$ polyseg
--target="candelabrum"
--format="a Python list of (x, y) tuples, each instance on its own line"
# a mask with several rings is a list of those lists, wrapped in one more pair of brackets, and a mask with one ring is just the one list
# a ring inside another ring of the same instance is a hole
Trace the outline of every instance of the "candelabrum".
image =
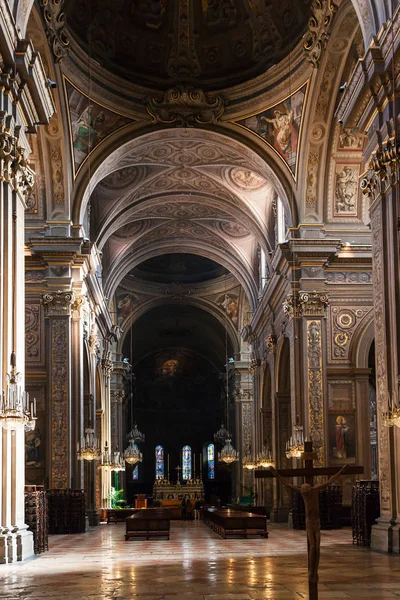
[(13, 430), (23, 426), (26, 432), (34, 430), (36, 421), (36, 399), (30, 402), (28, 393), (22, 389), (20, 374), (16, 372), (15, 357), (14, 352), (11, 359), (11, 369), (10, 373), (6, 375), (6, 380), (7, 384), (6, 389), (2, 391), (0, 398), (0, 424), (4, 429)]
[(227, 438), (224, 446), (218, 454), (218, 460), (227, 464), (231, 464), (231, 463), (239, 460), (239, 454), (233, 447), (231, 443), (231, 439)]
[(252, 470), (256, 469), (257, 465), (256, 460), (252, 457), (251, 448), (248, 448), (243, 458), (242, 463), (243, 468), (247, 469), (248, 470)]
[(260, 468), (266, 468), (273, 467), (275, 466), (275, 462), (273, 461), (271, 449), (268, 447), (264, 446), (262, 450), (257, 456), (257, 467)]
[(231, 437), (230, 434), (223, 424), (222, 424), (220, 428), (214, 435), (214, 442), (222, 445), (227, 439)]
[(127, 437), (128, 437), (128, 440), (131, 440), (136, 443), (141, 443), (145, 441), (145, 435), (141, 433), (138, 429), (137, 424), (135, 423), (132, 429), (129, 433)]
[(304, 450), (304, 439), (303, 426), (297, 424), (293, 429), (293, 434), (290, 438), (290, 440), (286, 442), (286, 458), (300, 458)]

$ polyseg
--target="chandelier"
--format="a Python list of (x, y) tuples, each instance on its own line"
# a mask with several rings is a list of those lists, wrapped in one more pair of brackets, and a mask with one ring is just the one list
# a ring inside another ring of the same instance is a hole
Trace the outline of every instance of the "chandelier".
[(293, 434), (290, 438), (290, 440), (286, 442), (286, 458), (300, 458), (304, 451), (304, 439), (303, 426), (299, 425), (295, 425), (293, 429)]
[(257, 467), (260, 468), (267, 468), (274, 467), (275, 463), (272, 458), (272, 453), (270, 448), (265, 446), (264, 446), (262, 450), (257, 456)]
[(134, 426), (127, 436), (128, 440), (132, 440), (132, 441), (137, 443), (141, 443), (145, 441), (145, 435), (141, 433), (138, 429), (137, 425), (135, 422)]
[(85, 430), (85, 435), (81, 438), (81, 442), (77, 446), (77, 459), (89, 461), (98, 460), (101, 458), (101, 454), (99, 442), (95, 435), (94, 429), (89, 425)]
[(221, 426), (219, 430), (214, 434), (214, 442), (222, 445), (227, 439), (231, 437), (230, 433), (228, 431), (222, 423)]
[(34, 430), (36, 421), (36, 399), (29, 403), (29, 394), (22, 389), (20, 373), (16, 373), (16, 359), (15, 352), (11, 353), (11, 368), (10, 373), (6, 375), (6, 390), (2, 392), (0, 403), (0, 426), (8, 430), (14, 430), (23, 425), (26, 432)]
[(224, 446), (220, 452), (218, 452), (218, 460), (227, 464), (231, 464), (231, 463), (239, 460), (239, 454), (233, 447), (231, 443), (231, 439), (227, 438)]
[(133, 465), (139, 462), (142, 462), (143, 458), (143, 456), (139, 449), (138, 445), (131, 439), (128, 446), (124, 452), (123, 455), (124, 460), (128, 463), (132, 465)]
[(106, 471), (106, 472), (112, 470), (112, 466), (113, 466), (111, 457), (108, 446), (108, 445), (107, 441), (105, 444), (104, 451), (101, 455), (100, 458), (100, 462), (97, 466), (97, 468)]

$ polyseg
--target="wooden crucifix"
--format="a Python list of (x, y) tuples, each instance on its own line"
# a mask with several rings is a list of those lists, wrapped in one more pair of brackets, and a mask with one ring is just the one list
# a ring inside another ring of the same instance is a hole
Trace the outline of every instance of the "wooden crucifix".
[[(304, 450), (302, 457), (305, 463), (305, 468), (275, 470), (273, 467), (266, 470), (255, 470), (255, 478), (261, 478), (276, 477), (286, 486), (301, 494), (305, 503), (308, 561), (308, 572), (309, 600), (318, 600), (318, 568), (320, 556), (320, 525), (319, 502), (319, 491), (332, 483), (343, 474), (359, 474), (363, 473), (363, 466), (345, 465), (341, 468), (335, 467), (313, 467), (313, 460), (317, 457), (312, 448), (312, 442), (306, 441), (304, 444)], [(297, 477), (299, 476), (305, 477), (305, 482), (300, 486), (296, 486), (287, 481), (284, 477)], [(330, 479), (324, 483), (314, 485), (314, 476), (320, 476), (323, 475), (331, 475)]]

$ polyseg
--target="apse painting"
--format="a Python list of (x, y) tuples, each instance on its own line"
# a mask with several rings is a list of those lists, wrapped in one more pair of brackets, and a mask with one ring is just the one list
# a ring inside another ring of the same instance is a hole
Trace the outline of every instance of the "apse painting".
[(222, 295), (217, 299), (217, 304), (222, 307), (227, 315), (232, 321), (236, 327), (238, 326), (239, 308), (239, 299), (237, 294), (226, 293)]
[(75, 170), (75, 174), (86, 158), (97, 145), (108, 136), (125, 125), (133, 121), (96, 103), (72, 85), (69, 81), (65, 79), (65, 87), (68, 100), (69, 109), (70, 129)]
[(355, 415), (346, 413), (342, 414), (329, 414), (329, 452), (330, 458), (335, 462), (343, 464), (346, 463), (354, 463), (356, 458), (355, 435)]
[(303, 109), (305, 102), (307, 87), (307, 83), (286, 99), (275, 105), (257, 114), (248, 117), (238, 122), (238, 124), (254, 132), (275, 149), (288, 166), (294, 176), (296, 175), (296, 167), (298, 159), (298, 149), (302, 123)]

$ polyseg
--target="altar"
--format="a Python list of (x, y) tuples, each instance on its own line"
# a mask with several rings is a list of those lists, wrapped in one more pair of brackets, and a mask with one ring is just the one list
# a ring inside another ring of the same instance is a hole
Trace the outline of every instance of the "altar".
[(204, 501), (204, 488), (202, 480), (198, 479), (193, 479), (182, 482), (178, 481), (175, 485), (168, 480), (156, 480), (153, 486), (153, 497), (155, 501), (160, 501), (167, 506), (169, 500), (171, 505), (175, 505), (177, 500), (180, 501), (183, 499), (199, 500)]

